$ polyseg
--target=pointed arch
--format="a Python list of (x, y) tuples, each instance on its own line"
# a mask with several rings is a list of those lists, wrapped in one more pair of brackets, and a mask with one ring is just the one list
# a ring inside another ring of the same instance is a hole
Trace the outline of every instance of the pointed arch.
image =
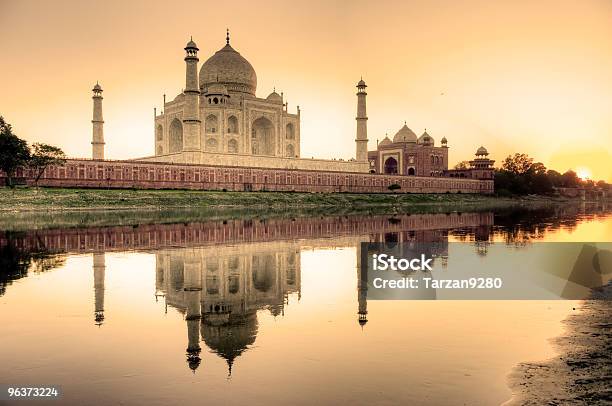
[(206, 142), (206, 150), (212, 152), (216, 152), (218, 147), (218, 145), (217, 140), (213, 138), (209, 138)]
[(238, 142), (234, 139), (230, 139), (228, 142), (228, 147), (227, 149), (229, 153), (238, 153)]
[(252, 123), (252, 132), (251, 136), (253, 141), (253, 154), (266, 155), (275, 155), (275, 129), (273, 123), (268, 119), (264, 117), (260, 117)]
[(286, 126), (286, 139), (293, 140), (295, 137), (295, 131), (294, 126), (292, 123), (288, 123)]
[(396, 159), (392, 157), (390, 157), (385, 160), (384, 165), (384, 173), (387, 174), (397, 174), (398, 172), (398, 163)]
[(231, 134), (235, 134), (239, 133), (238, 120), (236, 116), (232, 115), (228, 118), (227, 128), (227, 132)]
[(212, 114), (211, 114), (206, 117), (205, 122), (205, 129), (206, 133), (214, 133), (218, 132), (218, 120), (216, 115)]
[(169, 134), (169, 152), (173, 153), (182, 151), (183, 147), (183, 130), (181, 122), (176, 118), (170, 123)]

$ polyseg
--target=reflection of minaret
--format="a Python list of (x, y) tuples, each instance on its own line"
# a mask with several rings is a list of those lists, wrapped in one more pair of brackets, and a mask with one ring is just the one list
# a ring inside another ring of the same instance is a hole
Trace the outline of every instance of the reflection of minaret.
[(368, 278), (367, 267), (362, 268), (361, 264), (362, 260), (362, 245), (358, 244), (356, 249), (357, 255), (357, 272), (358, 286), (357, 284), (358, 292), (358, 323), (362, 328), (367, 322), (367, 300), (368, 282)]
[(202, 287), (200, 262), (186, 259), (184, 263), (184, 290), (186, 305), (186, 315), (188, 334), (187, 360), (189, 367), (194, 373), (200, 364), (201, 360), (200, 356), (201, 348), (199, 344), (200, 336), (201, 302), (201, 295)]
[(104, 318), (104, 294), (105, 288), (104, 284), (105, 276), (105, 253), (93, 253), (94, 286), (95, 300), (95, 322), (98, 326), (102, 325)]

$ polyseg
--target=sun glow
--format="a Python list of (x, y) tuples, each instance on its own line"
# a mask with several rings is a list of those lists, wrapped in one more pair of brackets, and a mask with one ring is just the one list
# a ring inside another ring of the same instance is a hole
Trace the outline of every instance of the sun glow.
[(576, 170), (576, 172), (577, 176), (583, 180), (588, 180), (592, 178), (592, 175), (591, 170), (585, 167), (578, 167)]

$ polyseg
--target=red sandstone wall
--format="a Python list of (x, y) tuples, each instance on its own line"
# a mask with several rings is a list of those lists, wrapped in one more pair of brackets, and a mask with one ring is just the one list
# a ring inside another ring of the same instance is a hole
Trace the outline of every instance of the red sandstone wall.
[[(176, 164), (128, 161), (89, 160), (71, 159), (64, 166), (47, 168), (39, 181), (38, 186), (59, 187), (107, 188), (170, 189), (253, 191), (343, 192), (362, 193), (389, 193), (388, 185), (399, 184), (402, 188), (396, 192), (413, 193), (493, 193), (493, 180), (462, 179), (441, 177), (423, 177), (299, 170)], [(17, 176), (25, 177), (28, 184), (33, 184), (33, 177), (29, 170), (19, 170)]]

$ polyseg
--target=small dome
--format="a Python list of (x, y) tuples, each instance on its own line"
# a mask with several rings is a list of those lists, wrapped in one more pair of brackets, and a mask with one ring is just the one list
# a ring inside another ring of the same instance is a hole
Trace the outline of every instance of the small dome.
[(484, 146), (482, 146), (478, 148), (475, 155), (485, 155), (485, 156), (489, 154), (487, 150)]
[(282, 103), (282, 97), (276, 92), (274, 91), (268, 95), (266, 99), (271, 102), (276, 103)]
[(444, 136), (441, 140), (441, 143), (446, 144), (447, 142), (446, 136), (445, 138)]
[(363, 79), (361, 78), (357, 85), (357, 87), (365, 87), (367, 86)]
[(97, 81), (95, 85), (92, 90), (93, 91), (102, 91), (102, 89), (98, 82)]
[(409, 129), (405, 123), (404, 125), (395, 135), (393, 139), (393, 143), (398, 143), (402, 142), (413, 143), (417, 142), (417, 136), (410, 128)]
[(191, 38), (190, 40), (187, 44), (184, 50), (191, 49), (199, 50), (199, 49), (196, 44)]
[(228, 91), (226, 86), (224, 84), (218, 83), (213, 83), (209, 85), (208, 84), (205, 95), (206, 94), (224, 95), (228, 95)]
[(392, 143), (391, 139), (388, 138), (388, 136), (384, 136), (386, 137), (379, 143), (379, 147), (388, 145)]
[(420, 144), (432, 146), (434, 145), (434, 141), (432, 137), (428, 134), (426, 130), (425, 130), (423, 134), (419, 137), (417, 142)]

